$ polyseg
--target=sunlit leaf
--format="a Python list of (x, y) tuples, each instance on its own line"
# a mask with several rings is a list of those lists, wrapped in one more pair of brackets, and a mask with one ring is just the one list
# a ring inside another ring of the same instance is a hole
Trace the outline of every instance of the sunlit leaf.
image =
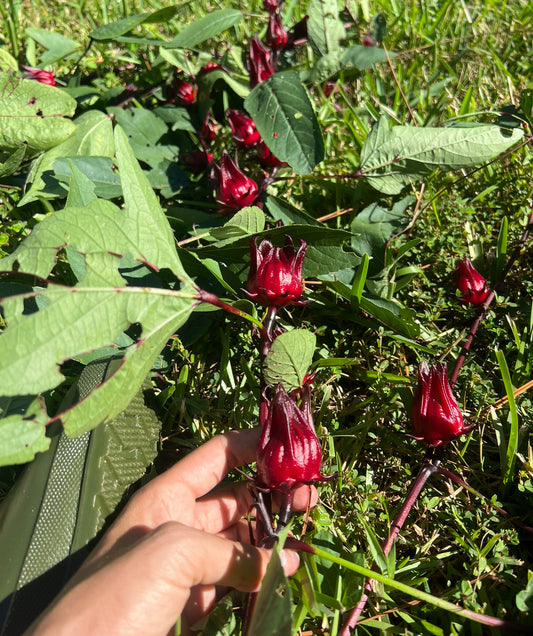
[(455, 170), (477, 166), (497, 156), (512, 146), (523, 137), (523, 130), (515, 129), (511, 132), (494, 125), (479, 124), (475, 125), (435, 127), (395, 126), (390, 129), (386, 118), (380, 118), (366, 139), (362, 149), (360, 170), (374, 188), (385, 194), (398, 194), (410, 181), (421, 179), (436, 169), (447, 170)]
[(302, 174), (309, 173), (324, 158), (324, 150), (321, 132), (311, 103), (304, 87), (295, 71), (286, 71), (273, 75), (256, 86), (245, 100), (244, 106), (253, 119), (262, 138), (274, 155), (281, 161), (287, 162), (295, 172)]

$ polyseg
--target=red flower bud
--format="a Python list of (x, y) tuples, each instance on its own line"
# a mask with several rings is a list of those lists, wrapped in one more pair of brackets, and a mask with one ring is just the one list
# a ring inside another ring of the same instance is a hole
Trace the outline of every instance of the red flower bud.
[(214, 71), (223, 68), (219, 64), (213, 61), (209, 61), (202, 67), (200, 69), (198, 74), (200, 75), (204, 75)]
[(215, 177), (218, 183), (216, 193), (216, 200), (221, 207), (221, 211), (235, 211), (253, 204), (256, 200), (258, 196), (258, 187), (255, 181), (245, 175), (233, 161), (225, 149), (221, 157), (220, 167), (215, 165)]
[(462, 295), (459, 299), (460, 302), (475, 305), (481, 305), (489, 295), (490, 291), (488, 287), (487, 282), (475, 268), (469, 259), (464, 259), (463, 261), (459, 261), (456, 266), (455, 275), (456, 286)]
[(282, 23), (281, 16), (278, 12), (270, 13), (268, 26), (266, 36), (266, 43), (270, 46), (272, 50), (276, 50), (283, 49), (287, 44), (289, 37), (287, 32), (284, 28)]
[(257, 237), (253, 238), (250, 243), (251, 263), (247, 286), (247, 295), (253, 300), (264, 306), (273, 306), (280, 307), (292, 304), (297, 304), (304, 291), (304, 285), (302, 277), (302, 265), (308, 245), (302, 240), (299, 241), (299, 248), (295, 254), (293, 240), (287, 235), (285, 247), (281, 248), (274, 246), (268, 238), (262, 240), (259, 246), (257, 246)]
[(368, 32), (364, 36), (362, 40), (362, 46), (368, 47), (372, 47), (376, 44), (373, 37), (372, 33)]
[(253, 88), (262, 81), (264, 81), (274, 73), (274, 66), (271, 57), (270, 52), (257, 37), (250, 38), (248, 65), (250, 76), (250, 87)]
[(205, 141), (209, 143), (214, 141), (216, 138), (218, 130), (218, 125), (211, 115), (209, 110), (205, 117), (200, 133), (200, 137)]
[(270, 13), (276, 12), (279, 8), (279, 4), (278, 0), (263, 0), (263, 6), (264, 10)]
[(280, 382), (277, 388), (273, 400), (271, 401), (259, 444), (257, 459), (257, 485), (271, 489), (289, 490), (302, 483), (311, 483), (325, 478), (319, 472), (322, 458), (321, 447), (314, 428), (311, 411), (309, 387), (306, 386), (301, 408), (299, 408)]
[(255, 146), (261, 139), (260, 135), (256, 128), (254, 121), (242, 111), (233, 109), (228, 109), (225, 114), (231, 129), (233, 138), (237, 144), (243, 147)]
[(167, 102), (172, 103), (177, 102), (186, 105), (194, 103), (197, 95), (197, 86), (179, 78), (175, 78), (170, 89)]
[(445, 444), (471, 429), (463, 425), (463, 416), (451, 389), (447, 376), (447, 365), (438, 363), (431, 367), (424, 361), (418, 366), (418, 385), (412, 403), (410, 412), (413, 436), (417, 439), (422, 440), (430, 446), (437, 446)]
[(52, 72), (28, 66), (22, 65), (21, 68), (23, 69), (24, 73), (26, 79), (31, 79), (47, 85), (54, 86), (56, 85), (54, 75)]
[(287, 163), (281, 161), (274, 155), (262, 140), (257, 147), (258, 157), (261, 164), (264, 168), (280, 168), (288, 165)]

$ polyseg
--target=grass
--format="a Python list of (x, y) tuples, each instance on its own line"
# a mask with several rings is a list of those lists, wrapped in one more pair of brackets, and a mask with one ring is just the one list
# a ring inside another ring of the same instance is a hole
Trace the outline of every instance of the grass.
[[(451, 281), (455, 259), (470, 255), (488, 279), (495, 282), (502, 268), (502, 228), (506, 223), (507, 255), (518, 242), (531, 211), (531, 148), (525, 147), (507, 157), (469, 174), (437, 172), (409, 192), (420, 201), (419, 214), (412, 228), (387, 246), (391, 267), (375, 284), (392, 286), (393, 293), (423, 327), (422, 336), (414, 341), (399, 336), (336, 296), (324, 283), (309, 286), (318, 301), (282, 315), (286, 327), (306, 326), (318, 335), (317, 359), (349, 359), (350, 363), (319, 368), (313, 394), (318, 434), (324, 442), (325, 473), (339, 472), (339, 479), (320, 488), (320, 503), (310, 514), (306, 537), (334, 552), (369, 568), (376, 554), (375, 543), (386, 538), (389, 525), (423, 459), (423, 448), (404, 433), (418, 360), (428, 357), (453, 361), (473, 319), (473, 311), (457, 306)], [(444, 465), (485, 496), (480, 498), (445, 479), (433, 477), (412, 512), (387, 566), (399, 581), (470, 609), (532, 626), (529, 597), (523, 593), (531, 576), (533, 548), (531, 537), (497, 513), (492, 504), (499, 505), (526, 524), (533, 525), (531, 386), (513, 398), (511, 393), (529, 382), (533, 365), (532, 251), (529, 243), (513, 267), (477, 335), (456, 390), (460, 406), (475, 426), (472, 432), (449, 446)], [(371, 5), (349, 2), (341, 17), (350, 24), (346, 36), (354, 38), (370, 29), (369, 19), (381, 11), (387, 17), (386, 47), (399, 55), (369, 72), (341, 71), (328, 98), (316, 87), (311, 93), (325, 137), (326, 158), (312, 176), (275, 184), (281, 197), (317, 218), (337, 212), (329, 227), (345, 228), (376, 195), (366, 185), (329, 178), (356, 170), (360, 149), (377, 114), (386, 111), (397, 123), (431, 127), (449, 120), (492, 122), (505, 104), (518, 104), (531, 90), (533, 5), (527, 2), (389, 2), (378, 0)], [(165, 439), (158, 463), (161, 468), (215, 433), (257, 422), (257, 352), (246, 326), (222, 315), (200, 315), (194, 327), (174, 342), (160, 373), (155, 397)], [(137, 13), (163, 8), (160, 2), (84, 2), (50, 3), (34, 0), (4, 7), (0, 43), (24, 64), (37, 62), (43, 49), (24, 32), (30, 26), (57, 32), (78, 42), (83, 51), (93, 28)], [(341, 623), (337, 607), (355, 603), (361, 578), (313, 557), (306, 557), (302, 571), (291, 583), (302, 633), (338, 633)], [(358, 634), (483, 634), (483, 628), (378, 585)], [(155, 49), (98, 41), (79, 60), (79, 73), (102, 88), (162, 80), (169, 69), (159, 63)], [(17, 209), (20, 181), (1, 187), (0, 255), (9, 253), (42, 217), (60, 205), (55, 201), (47, 211), (37, 203)], [(216, 7), (237, 6), (252, 15), (264, 15), (259, 1), (245, 6), (227, 3), (188, 3), (167, 26), (145, 25), (146, 35), (170, 38), (184, 24)], [(251, 16), (227, 35), (235, 59), (240, 60), (240, 44), (267, 21)], [(67, 82), (78, 53), (53, 64), (60, 81)], [(305, 5), (287, 0), (283, 13), (290, 24), (304, 17)], [(1, 472), (4, 491), (10, 489), (16, 470)], [(299, 53), (299, 63), (312, 65), (312, 53)], [(228, 136), (221, 135), (214, 146), (218, 153)], [(117, 68), (133, 62), (128, 77)], [(203, 200), (192, 190), (191, 201)], [(189, 236), (177, 230), (178, 241)]]

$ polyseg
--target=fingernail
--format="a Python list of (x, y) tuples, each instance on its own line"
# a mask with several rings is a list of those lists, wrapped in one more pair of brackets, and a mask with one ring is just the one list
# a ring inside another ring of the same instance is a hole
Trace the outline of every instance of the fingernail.
[(282, 550), (280, 553), (280, 561), (286, 576), (290, 576), (296, 573), (299, 567), (300, 561), (299, 555), (295, 551), (291, 550)]

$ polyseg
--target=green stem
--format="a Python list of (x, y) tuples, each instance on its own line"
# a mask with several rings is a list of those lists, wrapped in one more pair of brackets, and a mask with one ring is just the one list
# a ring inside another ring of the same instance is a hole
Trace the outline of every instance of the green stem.
[(464, 608), (448, 601), (442, 599), (390, 578), (384, 575), (364, 567), (360, 566), (349, 561), (313, 546), (315, 555), (326, 560), (339, 565), (367, 578), (371, 578), (418, 600), (438, 608), (444, 610), (473, 621), (495, 628), (501, 628), (513, 633), (524, 634), (533, 634), (533, 627), (516, 624), (491, 616), (478, 613)]

